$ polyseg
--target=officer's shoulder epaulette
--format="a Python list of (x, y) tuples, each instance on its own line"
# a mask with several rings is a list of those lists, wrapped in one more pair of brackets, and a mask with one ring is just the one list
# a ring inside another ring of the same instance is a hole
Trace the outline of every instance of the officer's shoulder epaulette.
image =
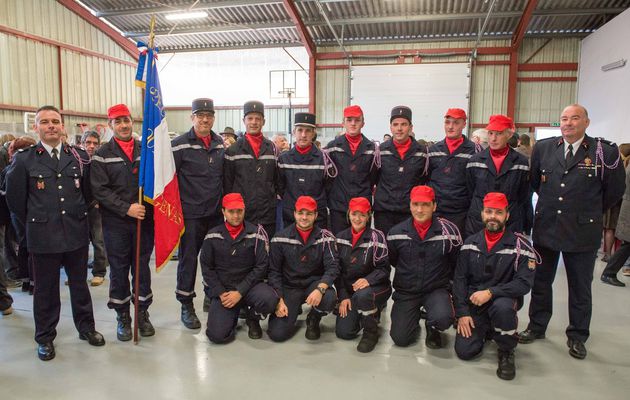
[(554, 137), (550, 137), (537, 140), (536, 143), (545, 143), (555, 141), (557, 141), (559, 137), (555, 136)]
[(18, 152), (18, 153), (22, 153), (27, 151), (31, 149), (32, 148), (36, 147), (36, 145), (34, 144), (29, 146), (28, 147), (19, 149)]
[(598, 141), (599, 141), (604, 144), (606, 144), (612, 147), (617, 147), (616, 143), (613, 142), (604, 138), (600, 137), (599, 137), (594, 138)]

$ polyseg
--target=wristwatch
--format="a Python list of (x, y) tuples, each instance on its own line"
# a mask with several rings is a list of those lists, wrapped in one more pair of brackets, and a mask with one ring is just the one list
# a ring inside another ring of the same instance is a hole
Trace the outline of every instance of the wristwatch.
[(317, 290), (323, 295), (324, 295), (327, 289), (327, 288), (319, 286), (318, 285)]

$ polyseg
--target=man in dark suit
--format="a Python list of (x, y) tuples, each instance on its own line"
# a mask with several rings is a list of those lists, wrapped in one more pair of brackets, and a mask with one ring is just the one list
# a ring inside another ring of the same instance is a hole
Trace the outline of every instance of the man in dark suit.
[(80, 338), (95, 346), (105, 345), (104, 337), (95, 330), (92, 303), (86, 280), (89, 232), (87, 215), (90, 196), (89, 183), (89, 157), (85, 151), (62, 143), (61, 137), (64, 127), (59, 110), (52, 106), (43, 106), (36, 113), (34, 128), (41, 138), (39, 143), (16, 154), (7, 175), (7, 204), (16, 217), (18, 236), (26, 235), (27, 247), (32, 256), (35, 287), (34, 291), (33, 310), (35, 322), (35, 339), (38, 344), (38, 357), (47, 362), (55, 357), (53, 342), (60, 313), (59, 280), (60, 267), (64, 266), (68, 278), (74, 322)]
[(622, 198), (625, 186), (624, 181), (625, 175), (617, 146), (603, 139), (590, 137), (585, 134), (590, 122), (587, 111), (583, 106), (574, 103), (563, 110), (560, 120), (562, 136), (541, 140), (535, 145), (531, 160), (531, 185), (539, 197), (534, 217), (533, 244), (542, 258), (542, 263), (537, 269), (533, 286), (529, 311), (530, 322), (526, 330), (518, 335), (520, 343), (530, 343), (543, 338), (552, 315), (553, 296), (551, 290), (561, 252), (568, 280), (569, 302), (569, 325), (566, 330), (570, 356), (579, 359), (585, 359), (587, 352), (584, 344), (588, 338), (592, 307), (591, 286), (596, 255), (601, 242), (603, 225), (603, 213)]

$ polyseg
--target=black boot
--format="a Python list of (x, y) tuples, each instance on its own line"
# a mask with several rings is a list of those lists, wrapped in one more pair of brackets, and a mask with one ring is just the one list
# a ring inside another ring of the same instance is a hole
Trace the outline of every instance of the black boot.
[(131, 318), (130, 314), (128, 310), (122, 311), (117, 312), (117, 339), (120, 341), (127, 341), (131, 340), (132, 336), (131, 322)]
[(316, 310), (311, 310), (307, 316), (306, 323), (306, 330), (305, 335), (306, 339), (311, 340), (316, 340), (320, 338), (321, 333), (319, 324), (322, 316)]
[(357, 346), (357, 350), (362, 353), (368, 353), (372, 351), (375, 347), (378, 342), (379, 338), (377, 321), (373, 313), (372, 315), (362, 316), (363, 333), (362, 338)]
[(428, 348), (433, 349), (438, 349), (442, 348), (442, 341), (441, 332), (434, 327), (430, 327), (426, 327), (427, 332), (426, 333), (425, 344)]
[(194, 305), (191, 301), (191, 303), (182, 303), (181, 308), (181, 320), (185, 327), (189, 329), (198, 329), (202, 326), (195, 312)]
[(498, 355), (498, 368), (496, 372), (498, 377), (504, 380), (510, 380), (514, 379), (515, 375), (514, 350), (507, 351), (503, 350), (499, 350)]
[(155, 330), (152, 324), (149, 319), (149, 314), (147, 310), (138, 310), (138, 327), (140, 336), (147, 337), (155, 335)]

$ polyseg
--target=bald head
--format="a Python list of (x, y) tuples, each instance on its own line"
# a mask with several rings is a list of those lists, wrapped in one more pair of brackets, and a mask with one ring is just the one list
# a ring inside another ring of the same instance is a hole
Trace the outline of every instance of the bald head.
[(560, 127), (564, 140), (571, 144), (582, 138), (585, 134), (590, 122), (586, 108), (579, 104), (573, 104), (566, 107), (563, 111), (560, 118)]

